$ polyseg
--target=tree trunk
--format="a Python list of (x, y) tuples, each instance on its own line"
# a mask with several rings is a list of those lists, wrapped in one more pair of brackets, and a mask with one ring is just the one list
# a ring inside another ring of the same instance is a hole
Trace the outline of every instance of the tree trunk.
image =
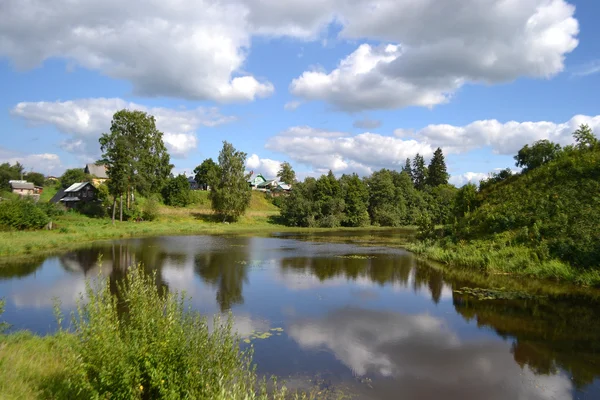
[(124, 221), (123, 220), (123, 197), (121, 192), (120, 197), (120, 222)]
[(126, 206), (129, 211), (130, 207), (130, 188), (128, 185), (127, 190)]
[(113, 196), (113, 200), (112, 215), (112, 220), (113, 226), (115, 223), (116, 207), (116, 203), (117, 199), (116, 196), (117, 195)]

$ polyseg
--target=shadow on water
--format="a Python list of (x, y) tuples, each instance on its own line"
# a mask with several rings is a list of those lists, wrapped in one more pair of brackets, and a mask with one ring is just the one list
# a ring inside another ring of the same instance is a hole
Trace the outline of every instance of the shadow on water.
[[(210, 236), (146, 238), (101, 243), (54, 258), (0, 269), (0, 297), (7, 297), (7, 320), (11, 318), (25, 326), (43, 313), (52, 314), (51, 303), (42, 299), (58, 292), (67, 301), (81, 285), (82, 277), (107, 276), (114, 294), (130, 265), (141, 263), (147, 270), (156, 272), (156, 286), (162, 290), (191, 290), (201, 306), (214, 312), (233, 311), (249, 333), (281, 325), (281, 335), (255, 343), (257, 364), (263, 372), (280, 374), (293, 380), (297, 376), (322, 376), (326, 386), (344, 385), (359, 398), (394, 399), (401, 392), (406, 399), (437, 398), (444, 392), (444, 399), (465, 398), (505, 399), (509, 398), (546, 399), (599, 398), (600, 358), (600, 303), (597, 296), (585, 296), (582, 291), (571, 293), (566, 289), (541, 295), (478, 297), (462, 289), (480, 286), (481, 279), (470, 278), (469, 274), (449, 274), (401, 250), (364, 246), (392, 240), (394, 232), (359, 234), (352, 232), (339, 236), (327, 234), (302, 235), (302, 241), (289, 239), (289, 235), (274, 238)], [(488, 283), (497, 288), (506, 285), (506, 279), (489, 278)]]

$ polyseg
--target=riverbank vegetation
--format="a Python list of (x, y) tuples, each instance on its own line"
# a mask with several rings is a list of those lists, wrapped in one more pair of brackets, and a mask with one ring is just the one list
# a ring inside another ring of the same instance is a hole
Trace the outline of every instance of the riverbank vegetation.
[[(85, 303), (83, 295), (70, 323), (66, 325), (62, 315), (57, 311), (58, 324), (66, 326), (53, 335), (42, 337), (23, 332), (0, 337), (0, 390), (3, 399), (109, 399), (281, 399), (286, 398), (286, 388), (258, 378), (252, 360), (252, 347), (240, 350), (240, 338), (232, 329), (232, 319), (223, 320), (215, 319), (211, 325), (204, 317), (186, 307), (186, 298), (176, 292), (160, 293), (154, 282), (155, 277), (145, 272), (142, 267), (129, 269), (126, 280), (116, 288), (110, 285), (108, 279), (99, 278), (86, 284)], [(293, 394), (292, 398), (308, 398), (308, 395)]]

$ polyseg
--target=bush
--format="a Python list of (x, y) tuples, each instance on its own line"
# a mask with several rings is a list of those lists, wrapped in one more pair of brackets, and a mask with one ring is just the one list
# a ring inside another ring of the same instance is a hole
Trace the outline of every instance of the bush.
[(88, 202), (82, 202), (76, 207), (77, 211), (81, 213), (90, 217), (99, 218), (104, 218), (108, 216), (108, 211), (101, 202), (97, 201), (92, 201)]
[(49, 218), (43, 210), (30, 199), (18, 199), (12, 200), (0, 201), (0, 224), (10, 228), (22, 230), (23, 229), (37, 229), (42, 228), (49, 222)]
[(189, 183), (185, 175), (179, 175), (179, 176), (169, 179), (162, 192), (163, 198), (166, 205), (178, 207), (184, 207), (190, 204), (190, 191)]
[(158, 200), (153, 197), (149, 197), (145, 202), (142, 207), (142, 218), (147, 221), (152, 221), (158, 218), (159, 214), (159, 204)]
[[(155, 285), (156, 274), (146, 274), (140, 266), (130, 270), (124, 283), (118, 286), (116, 295), (112, 295), (109, 280), (98, 278), (93, 285), (88, 281), (86, 285), (86, 301), (81, 297), (73, 322), (74, 354), (69, 364), (71, 381), (74, 390), (92, 399), (240, 399), (267, 398), (266, 384), (258, 384), (251, 360), (251, 351), (239, 351), (239, 338), (233, 333), (231, 316), (225, 323), (216, 318), (210, 331), (208, 322), (196, 312), (189, 311), (184, 305), (186, 299), (176, 293), (161, 294)], [(282, 399), (284, 393), (276, 390), (270, 394)]]
[(49, 218), (53, 218), (59, 216), (64, 215), (66, 211), (64, 205), (48, 202), (40, 202), (39, 201), (38, 206)]

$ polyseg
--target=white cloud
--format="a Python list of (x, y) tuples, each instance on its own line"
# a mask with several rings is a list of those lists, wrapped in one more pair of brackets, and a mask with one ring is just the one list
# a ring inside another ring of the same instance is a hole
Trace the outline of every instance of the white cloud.
[(597, 74), (595, 73), (600, 73), (600, 58), (599, 60), (595, 60), (588, 63), (582, 65), (574, 69), (572, 73), (573, 76), (584, 77), (590, 75)]
[(357, 120), (353, 122), (353, 126), (354, 128), (365, 129), (375, 129), (381, 127), (383, 121), (379, 120), (372, 120), (368, 118), (365, 118), (361, 120)]
[(489, 175), (485, 173), (475, 172), (469, 172), (462, 174), (458, 175), (454, 175), (450, 177), (449, 182), (450, 183), (458, 187), (464, 186), (468, 183), (472, 183), (478, 185), (481, 180), (487, 179)]
[(290, 89), (293, 94), (307, 100), (323, 100), (344, 111), (355, 111), (373, 109), (391, 109), (409, 106), (432, 106), (446, 102), (465, 83), (494, 83), (510, 82), (520, 77), (549, 78), (564, 70), (564, 57), (577, 47), (578, 21), (573, 17), (575, 8), (563, 0), (451, 0), (442, 2), (427, 0), (418, 2), (407, 0), (383, 0), (376, 3), (361, 1), (339, 3), (339, 19), (343, 26), (340, 36), (352, 39), (375, 39), (391, 44), (376, 46), (362, 44), (329, 73), (317, 70), (307, 71), (291, 82)]
[(285, 102), (284, 109), (288, 111), (293, 111), (297, 109), (302, 103), (299, 101), (291, 101), (286, 103)]
[[(322, 318), (299, 320), (287, 328), (288, 335), (304, 349), (329, 351), (356, 375), (390, 378), (394, 379), (377, 379), (368, 394), (370, 398), (387, 398), (401, 393), (404, 399), (415, 399), (430, 398), (432, 393), (452, 393), (456, 398), (515, 399), (549, 400), (554, 399), (571, 399), (572, 384), (566, 375), (558, 374), (537, 375), (527, 366), (522, 367), (514, 360), (509, 343), (488, 340), (464, 342), (444, 324), (444, 320), (425, 314), (411, 315), (354, 308), (344, 308), (331, 312)], [(364, 387), (357, 386), (355, 391), (363, 391)]]
[(262, 174), (268, 179), (276, 177), (281, 165), (280, 161), (268, 159), (261, 158), (256, 154), (252, 154), (246, 161), (246, 168), (249, 170), (254, 171), (254, 174)]
[(465, 126), (455, 126), (443, 124), (437, 125), (430, 125), (416, 132), (412, 136), (424, 141), (435, 147), (442, 147), (446, 152), (463, 153), (478, 148), (488, 146), (496, 153), (510, 155), (516, 154), (521, 147), (541, 139), (548, 139), (563, 145), (573, 143), (572, 133), (583, 123), (587, 124), (596, 132), (600, 132), (600, 116), (591, 116), (577, 115), (563, 123), (557, 123), (546, 121), (530, 122), (532, 121), (522, 122), (511, 121), (504, 123), (494, 120), (484, 120), (476, 121)]
[(64, 168), (59, 156), (56, 154), (49, 153), (35, 154), (29, 154), (13, 151), (0, 147), (0, 163), (7, 163), (14, 164), (18, 162), (24, 166), (26, 172), (31, 170), (49, 175), (59, 175)]
[(98, 139), (103, 132), (109, 131), (113, 114), (120, 109), (133, 109), (145, 111), (155, 116), (158, 129), (164, 132), (164, 140), (171, 154), (176, 157), (183, 157), (197, 146), (196, 130), (203, 126), (210, 127), (233, 121), (233, 117), (221, 115), (216, 108), (174, 109), (159, 107), (150, 108), (139, 104), (128, 102), (118, 98), (93, 98), (69, 101), (43, 102), (22, 102), (18, 104), (11, 110), (12, 114), (23, 118), (34, 125), (50, 124), (69, 137), (62, 144), (63, 149), (72, 153), (83, 154), (95, 159), (100, 153)]
[(365, 133), (346, 138), (344, 133), (317, 130), (307, 127), (293, 127), (267, 141), (266, 147), (271, 150), (284, 153), (294, 161), (312, 166), (317, 172), (326, 172), (331, 169), (334, 173), (343, 173), (356, 172), (362, 175), (367, 175), (380, 168), (400, 168), (404, 163), (407, 157), (413, 157), (417, 152), (428, 157), (434, 152), (431, 146), (414, 140), (403, 140), (398, 138), (371, 133)]
[(223, 102), (249, 101), (270, 95), (274, 90), (272, 84), (241, 72), (250, 43), (248, 8), (232, 1), (204, 0), (148, 1), (134, 0), (124, 3), (114, 0), (60, 0), (49, 2), (42, 0), (21, 1), (17, 0), (4, 0), (0, 14), (0, 56), (7, 56), (20, 68), (32, 68), (51, 58), (62, 58), (78, 66), (97, 71), (112, 78), (128, 80), (133, 86), (134, 94), (144, 96), (166, 96), (191, 99), (205, 99)]

